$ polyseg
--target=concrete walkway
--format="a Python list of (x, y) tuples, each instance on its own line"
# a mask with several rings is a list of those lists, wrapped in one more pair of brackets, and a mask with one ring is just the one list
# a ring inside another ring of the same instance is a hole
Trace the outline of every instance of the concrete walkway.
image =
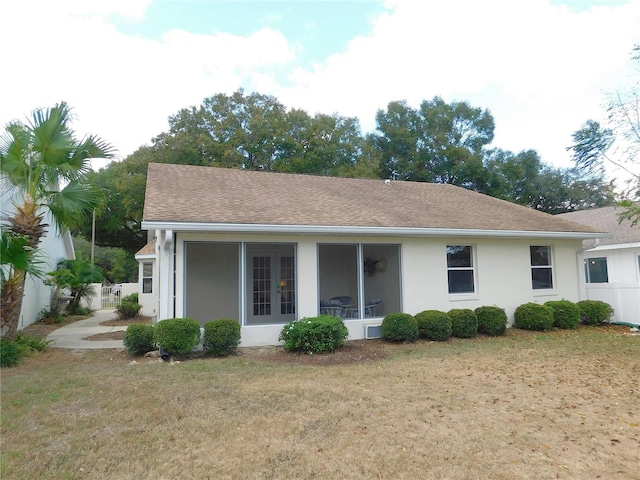
[(126, 330), (127, 326), (101, 326), (99, 323), (117, 318), (116, 310), (97, 310), (92, 317), (66, 325), (50, 333), (46, 338), (52, 341), (50, 347), (60, 348), (83, 349), (125, 348), (122, 340), (92, 341), (82, 339), (96, 334), (103, 333)]

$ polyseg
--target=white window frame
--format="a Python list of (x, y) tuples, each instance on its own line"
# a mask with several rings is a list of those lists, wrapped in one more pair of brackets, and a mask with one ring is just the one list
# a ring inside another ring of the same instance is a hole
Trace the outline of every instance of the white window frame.
[[(550, 291), (555, 289), (555, 271), (553, 257), (553, 246), (549, 245), (530, 245), (529, 252), (531, 277), (532, 283), (532, 289), (536, 291)], [(551, 287), (538, 287), (537, 289), (533, 282), (533, 273), (534, 269), (546, 270), (550, 270)], [(533, 248), (548, 248), (548, 256), (547, 254), (549, 265), (533, 265), (533, 262), (531, 262), (531, 254)]]
[[(142, 264), (141, 286), (142, 294), (153, 294), (153, 278), (154, 262), (150, 261), (143, 261)], [(151, 287), (149, 292), (145, 291), (145, 280), (150, 280)], [(145, 275), (145, 265), (149, 265), (151, 269), (150, 275)]]
[[(589, 257), (585, 258), (585, 282), (588, 284), (598, 284), (609, 283), (608, 266), (608, 259), (605, 255), (605, 257)], [(591, 270), (589, 266), (591, 261), (593, 262), (597, 260), (604, 260), (607, 277), (607, 282), (591, 282)]]
[[(476, 263), (475, 257), (476, 249), (474, 245), (446, 245), (447, 265), (447, 288), (449, 295), (477, 295), (477, 286)], [(463, 292), (451, 292), (449, 289), (449, 273), (455, 271), (472, 271), (472, 290)], [(449, 267), (449, 247), (465, 247), (470, 249), (470, 266), (458, 267)]]

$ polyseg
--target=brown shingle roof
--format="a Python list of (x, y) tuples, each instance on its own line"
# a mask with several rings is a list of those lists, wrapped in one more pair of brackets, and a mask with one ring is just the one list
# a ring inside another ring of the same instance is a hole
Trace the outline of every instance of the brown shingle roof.
[(150, 163), (149, 168), (143, 222), (181, 222), (216, 224), (370, 227), (516, 231), (594, 233), (599, 230), (455, 186), (443, 184), (394, 181), (387, 185), (383, 180), (326, 177), (193, 166)]
[(138, 251), (137, 251), (135, 255), (148, 255), (155, 254), (155, 242), (151, 241), (153, 242), (149, 242), (143, 247)]
[[(622, 212), (622, 208), (614, 206), (601, 208), (584, 210), (558, 215), (561, 218), (580, 223), (590, 226), (599, 230), (609, 232), (611, 237), (602, 239), (599, 245), (613, 245), (640, 242), (640, 226), (632, 226), (630, 220), (619, 221), (618, 215)], [(585, 243), (587, 247), (593, 246), (594, 242)]]

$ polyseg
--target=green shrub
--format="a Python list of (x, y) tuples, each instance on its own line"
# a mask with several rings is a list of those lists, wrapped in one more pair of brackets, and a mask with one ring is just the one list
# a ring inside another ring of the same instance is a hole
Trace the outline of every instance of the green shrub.
[(585, 300), (577, 303), (580, 310), (580, 314), (581, 322), (586, 325), (600, 325), (604, 322), (608, 322), (613, 312), (613, 308), (608, 303), (596, 300)]
[(553, 309), (554, 327), (561, 329), (576, 329), (580, 322), (580, 308), (577, 304), (567, 300), (558, 300), (556, 301), (549, 301), (543, 304)]
[(49, 340), (41, 339), (19, 332), (15, 340), (18, 345), (24, 349), (26, 354), (30, 354), (31, 352), (36, 351), (41, 352), (47, 350), (49, 345), (52, 342)]
[(452, 329), (451, 320), (447, 313), (439, 310), (426, 310), (414, 315), (417, 323), (420, 336), (431, 340), (440, 341), (446, 341), (452, 336)]
[(139, 303), (139, 294), (136, 292), (135, 292), (131, 294), (124, 297), (123, 297), (121, 301), (123, 302), (125, 301), (133, 303)]
[(548, 330), (552, 329), (554, 324), (553, 311), (550, 307), (536, 303), (530, 302), (517, 307), (514, 314), (514, 325), (516, 328), (528, 330)]
[(132, 301), (126, 299), (130, 297), (125, 297), (121, 302), (116, 311), (117, 314), (120, 319), (128, 319), (136, 317), (142, 307), (141, 305)]
[(299, 351), (307, 353), (330, 353), (343, 344), (348, 336), (348, 330), (341, 318), (329, 315), (322, 315), (315, 317), (303, 318), (285, 325), (280, 334), (278, 339), (285, 342), (284, 347), (286, 351)]
[(495, 306), (483, 306), (475, 309), (474, 312), (476, 315), (478, 322), (478, 332), (493, 336), (500, 336), (506, 334), (508, 319), (506, 314), (503, 308)]
[(414, 341), (419, 337), (419, 333), (417, 321), (412, 315), (403, 313), (391, 313), (384, 318), (381, 325), (381, 337), (386, 340), (395, 342), (410, 341)]
[(189, 318), (174, 318), (163, 320), (158, 322), (154, 329), (154, 340), (157, 345), (163, 348), (171, 354), (184, 354), (193, 352), (199, 343), (200, 339), (200, 325), (196, 320)]
[(126, 347), (130, 354), (137, 355), (141, 355), (156, 349), (154, 341), (154, 329), (153, 325), (147, 324), (132, 324), (127, 327), (123, 341), (125, 347)]
[(459, 338), (472, 338), (478, 335), (478, 320), (473, 310), (469, 309), (453, 309), (448, 312), (448, 314), (451, 320), (452, 328), (452, 336)]
[(204, 325), (203, 346), (203, 350), (216, 356), (225, 356), (234, 352), (240, 342), (241, 334), (241, 329), (238, 321), (230, 319), (219, 319), (214, 321), (209, 322)]
[(5, 368), (10, 367), (14, 367), (20, 364), (22, 359), (25, 354), (25, 349), (21, 346), (15, 342), (5, 339), (0, 339), (0, 367)]

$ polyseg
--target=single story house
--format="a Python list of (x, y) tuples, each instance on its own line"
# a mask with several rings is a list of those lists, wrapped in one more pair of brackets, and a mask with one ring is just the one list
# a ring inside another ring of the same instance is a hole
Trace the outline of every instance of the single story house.
[(154, 241), (155, 259), (149, 271), (157, 300), (156, 320), (188, 316), (203, 323), (224, 317), (240, 321), (243, 346), (276, 344), (284, 323), (329, 312), (343, 317), (353, 340), (379, 335), (379, 326), (385, 315), (394, 312), (416, 313), (428, 309), (448, 310), (493, 305), (504, 308), (511, 321), (517, 305), (558, 299), (579, 300), (579, 277), (583, 268), (577, 261), (584, 240), (606, 236), (604, 231), (451, 185), (383, 180), (341, 178), (153, 163), (149, 165), (142, 226)]
[(634, 325), (640, 325), (640, 226), (633, 226), (630, 220), (619, 221), (620, 207), (613, 206), (572, 212), (559, 215), (561, 218), (584, 224), (610, 233), (610, 237), (584, 240), (582, 250), (579, 255), (579, 261), (583, 266), (580, 278), (580, 286), (581, 298), (605, 301), (615, 308), (612, 321)]

